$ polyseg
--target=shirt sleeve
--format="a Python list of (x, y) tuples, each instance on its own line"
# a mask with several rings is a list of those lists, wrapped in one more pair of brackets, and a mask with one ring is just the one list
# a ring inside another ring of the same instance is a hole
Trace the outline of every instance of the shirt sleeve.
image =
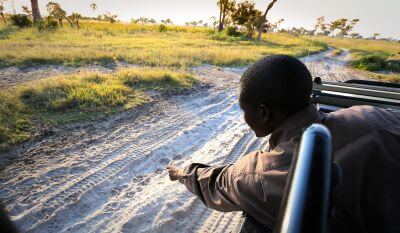
[(233, 164), (218, 166), (210, 166), (202, 164), (191, 164), (185, 168), (182, 176), (179, 180), (207, 206), (213, 209), (224, 212), (239, 211), (245, 211), (254, 218), (261, 222), (272, 224), (279, 209), (287, 175), (287, 169), (290, 165), (290, 154), (282, 148), (277, 147), (273, 150), (268, 152), (259, 151), (253, 152), (242, 157)]
[(194, 163), (186, 167), (184, 170), (187, 176), (178, 180), (182, 183), (185, 184), (189, 191), (198, 196), (205, 205), (213, 209), (224, 212), (244, 210), (239, 207), (238, 198), (238, 194), (232, 187), (234, 176), (234, 168), (232, 164), (220, 166), (210, 166), (202, 164)]

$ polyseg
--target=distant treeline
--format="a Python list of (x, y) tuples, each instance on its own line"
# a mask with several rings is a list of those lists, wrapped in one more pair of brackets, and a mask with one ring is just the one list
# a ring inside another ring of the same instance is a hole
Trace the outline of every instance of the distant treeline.
[[(202, 20), (185, 22), (185, 26), (196, 27), (209, 27), (219, 32), (224, 32), (229, 36), (245, 36), (251, 39), (257, 31), (257, 38), (260, 42), (262, 33), (273, 32), (282, 32), (294, 35), (322, 35), (342, 38), (346, 37), (357, 38), (364, 38), (358, 33), (353, 31), (354, 26), (359, 22), (359, 19), (354, 19), (340, 18), (327, 23), (324, 16), (317, 18), (314, 28), (308, 29), (302, 27), (280, 28), (281, 24), (286, 20), (282, 19), (273, 22), (267, 18), (269, 12), (279, 0), (272, 0), (266, 7), (264, 12), (256, 9), (254, 1), (248, 0), (237, 2), (234, 0), (217, 0), (216, 4), (219, 9), (219, 17), (211, 17), (208, 22)], [(10, 0), (0, 0), (0, 15), (4, 24), (9, 20), (11, 24), (21, 27), (29, 27), (35, 25), (41, 30), (55, 30), (59, 27), (64, 27), (64, 21), (69, 23), (71, 27), (80, 28), (79, 20), (93, 20), (114, 23), (118, 21), (118, 15), (107, 12), (100, 14), (95, 17), (84, 16), (76, 12), (67, 13), (59, 3), (49, 1), (46, 6), (48, 15), (42, 18), (38, 5), (38, 0), (31, 0), (31, 7), (26, 6), (22, 6), (22, 13), (16, 14), (5, 13), (4, 3)], [(131, 19), (131, 23), (140, 24), (153, 24), (172, 25), (173, 21), (169, 18), (164, 20), (158, 21), (152, 18), (142, 17)], [(391, 38), (381, 38), (379, 33), (375, 33), (366, 39), (397, 41)], [(94, 13), (97, 12), (97, 3), (92, 3), (88, 6)], [(12, 12), (16, 12), (14, 8)]]

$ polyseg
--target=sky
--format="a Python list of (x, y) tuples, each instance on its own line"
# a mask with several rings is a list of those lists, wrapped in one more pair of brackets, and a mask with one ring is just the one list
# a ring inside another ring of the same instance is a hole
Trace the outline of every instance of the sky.
[[(342, 17), (352, 19), (357, 17), (360, 21), (353, 30), (364, 36), (368, 37), (375, 33), (379, 33), (383, 37), (389, 37), (400, 39), (400, 0), (382, 0), (378, 1), (374, 0), (278, 0), (274, 7), (270, 12), (269, 19), (273, 22), (281, 18), (285, 19), (285, 22), (281, 25), (283, 28), (298, 27), (302, 26), (306, 28), (311, 29), (319, 16), (325, 16), (326, 21), (331, 21)], [(216, 0), (52, 0), (58, 2), (68, 13), (77, 12), (85, 15), (94, 16), (108, 12), (118, 15), (118, 19), (129, 22), (133, 18), (146, 17), (158, 20), (170, 18), (176, 24), (183, 24), (188, 21), (199, 20), (210, 22), (211, 16), (218, 16), (218, 9), (216, 4)], [(22, 5), (30, 5), (30, 0), (14, 0), (15, 9), (19, 11)], [(264, 11), (267, 4), (271, 1), (258, 0), (254, 0), (258, 9)], [(40, 9), (43, 15), (46, 13), (46, 8), (47, 0), (39, 0)], [(98, 9), (93, 13), (89, 6), (92, 2), (97, 3)], [(6, 6), (6, 11), (11, 11), (13, 5), (9, 2)]]

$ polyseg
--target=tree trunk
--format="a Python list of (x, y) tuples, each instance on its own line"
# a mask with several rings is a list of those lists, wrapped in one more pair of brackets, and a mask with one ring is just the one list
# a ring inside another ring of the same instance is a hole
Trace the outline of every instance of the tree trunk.
[(60, 26), (60, 27), (64, 27), (63, 26), (62, 18), (60, 16), (58, 19)]
[(70, 23), (71, 27), (73, 27), (73, 22), (66, 16), (65, 15), (65, 19)]
[(0, 12), (2, 18), (5, 24), (6, 24), (6, 22), (3, 12)]
[(272, 2), (268, 4), (267, 8), (260, 20), (258, 34), (257, 40), (261, 42), (261, 38), (264, 24), (265, 24), (266, 21), (267, 23), (267, 15), (269, 11), (277, 1), (278, 0), (272, 0)]
[(263, 30), (263, 25), (265, 24), (265, 20), (261, 20), (260, 23), (258, 30), (258, 33), (257, 40), (261, 42), (261, 38)]
[(223, 13), (223, 5), (221, 1), (220, 6), (220, 14), (219, 19), (218, 32), (221, 32), (223, 29), (223, 15), (222, 17)]
[(41, 18), (41, 16), (38, 4), (38, 0), (31, 0), (31, 2), (32, 14), (34, 23), (37, 23)]
[(79, 21), (78, 17), (77, 19), (76, 17), (76, 21), (77, 29), (79, 29), (80, 28)]

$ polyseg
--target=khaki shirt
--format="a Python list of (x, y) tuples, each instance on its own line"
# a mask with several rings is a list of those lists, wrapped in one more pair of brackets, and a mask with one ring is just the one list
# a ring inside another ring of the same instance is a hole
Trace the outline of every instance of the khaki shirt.
[(332, 144), (334, 160), (342, 166), (343, 180), (338, 196), (332, 224), (336, 232), (400, 232), (400, 114), (386, 110), (367, 106), (357, 106), (341, 110), (328, 114), (319, 113), (314, 105), (310, 105), (290, 117), (271, 134), (270, 141), (270, 152), (259, 151), (248, 154), (241, 158), (233, 164), (218, 166), (211, 166), (193, 163), (185, 168), (185, 177), (179, 179), (190, 191), (198, 196), (204, 204), (213, 209), (225, 212), (234, 211), (244, 211), (254, 218), (268, 227), (273, 228), (279, 209), (284, 190), (286, 178), (293, 154), (300, 141), (301, 135), (305, 128), (314, 123), (322, 123), (330, 129), (332, 136)]

